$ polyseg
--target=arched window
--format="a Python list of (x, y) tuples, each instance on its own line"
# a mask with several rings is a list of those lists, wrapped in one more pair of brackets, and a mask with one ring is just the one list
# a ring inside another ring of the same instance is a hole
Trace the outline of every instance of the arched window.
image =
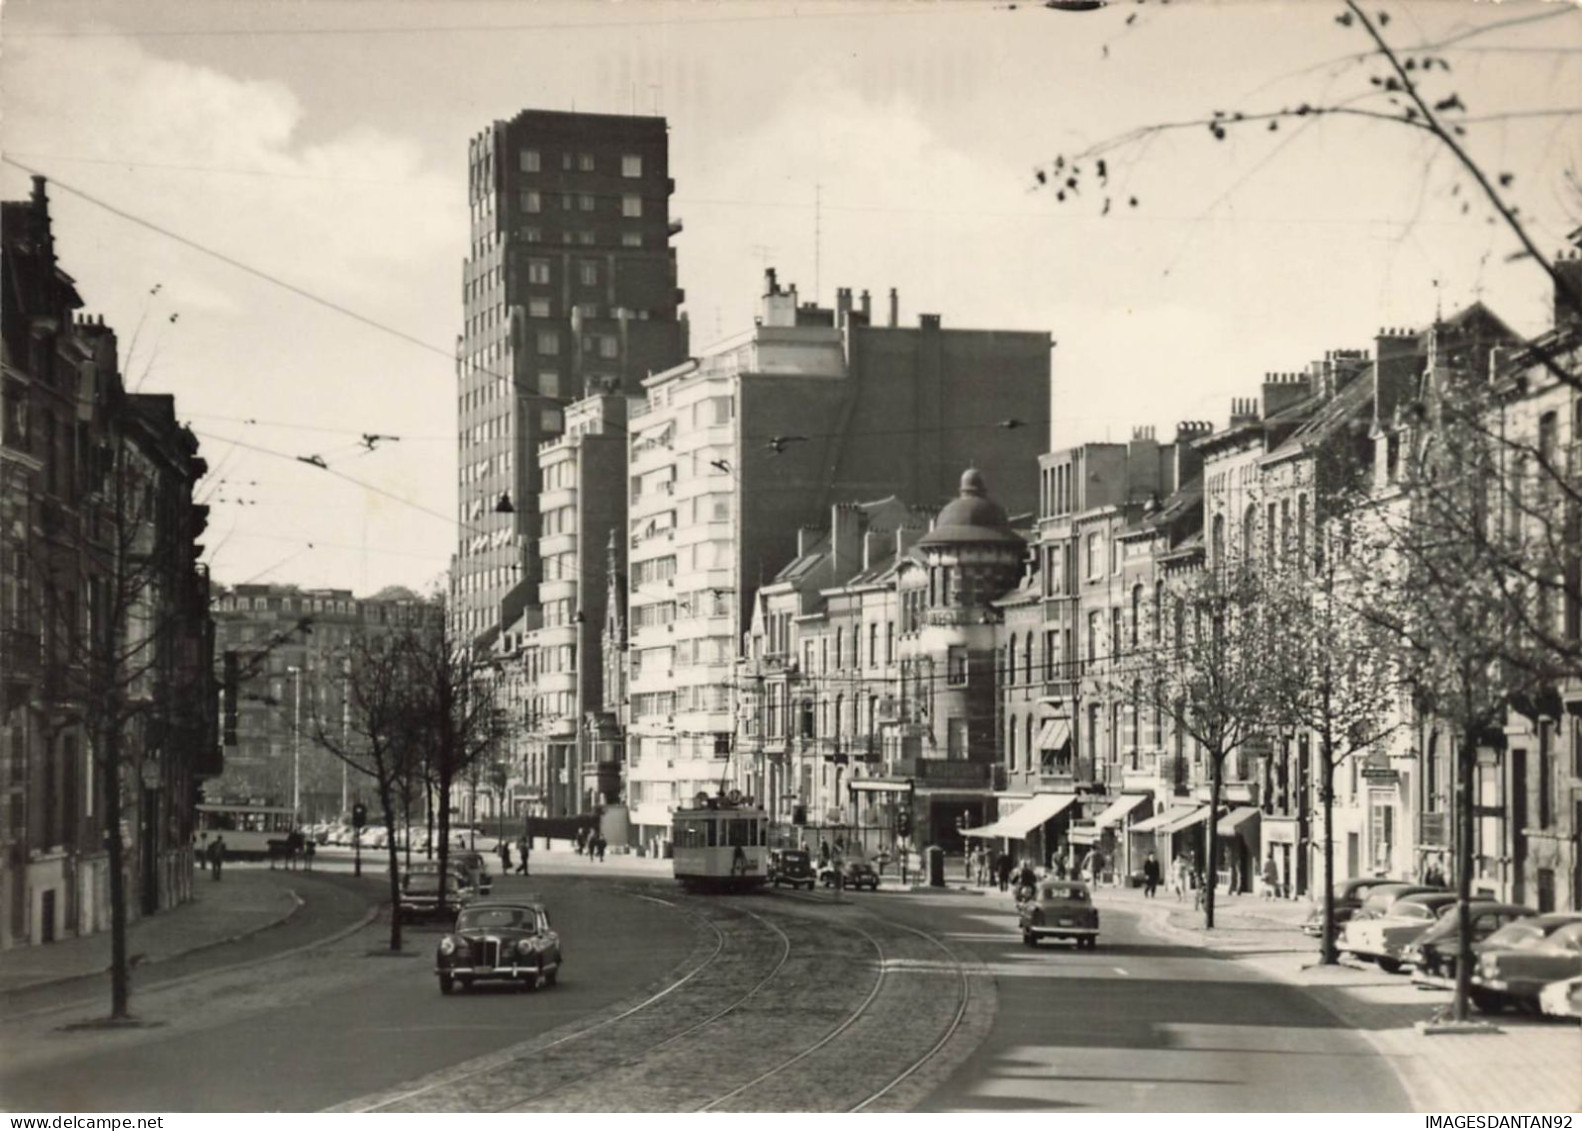
[(839, 734), (843, 729), (845, 721), (845, 697), (843, 693), (835, 698), (835, 733)]
[(1217, 568), (1223, 567), (1225, 558), (1225, 522), (1223, 514), (1216, 514), (1213, 519), (1211, 541), (1211, 565)]
[(1150, 639), (1156, 643), (1160, 642), (1164, 629), (1163, 615), (1164, 587), (1164, 581), (1160, 580), (1155, 582), (1153, 598), (1152, 623), (1150, 627)]
[(1025, 682), (1033, 683), (1033, 663), (1034, 633), (1030, 630), (1026, 635), (1024, 641), (1023, 677)]
[(1142, 598), (1143, 588), (1140, 583), (1133, 586), (1131, 601), (1131, 611), (1130, 642), (1133, 648), (1137, 647), (1140, 640), (1142, 609)]
[(1034, 769), (1037, 753), (1035, 749), (1035, 721), (1034, 716), (1030, 714), (1025, 721), (1025, 738), (1026, 766), (1029, 771)]
[(1014, 683), (1016, 672), (1016, 638), (1013, 633), (1007, 641), (1004, 666), (1004, 679), (1006, 683)]
[(837, 628), (835, 638), (835, 664), (837, 669), (845, 665), (845, 636), (843, 628)]
[(1016, 772), (1018, 766), (1017, 753), (1017, 741), (1019, 728), (1016, 716), (1011, 716), (1008, 721), (1006, 744), (1007, 764), (1009, 772)]

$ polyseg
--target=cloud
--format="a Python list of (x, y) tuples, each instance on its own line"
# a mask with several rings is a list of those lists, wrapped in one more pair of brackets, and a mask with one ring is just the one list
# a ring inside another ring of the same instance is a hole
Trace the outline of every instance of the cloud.
[[(237, 78), (209, 67), (157, 57), (136, 43), (113, 37), (18, 39), (9, 48), (4, 80), (6, 148), (25, 163), (217, 250), (234, 252), (251, 265), (333, 293), (331, 297), (385, 299), (401, 292), (400, 271), (427, 256), (465, 246), (466, 209), (452, 181), (425, 167), (416, 142), (362, 127), (311, 144), (304, 141), (304, 108), (292, 91), (281, 83)], [(125, 246), (126, 221), (117, 220), (116, 242)]]

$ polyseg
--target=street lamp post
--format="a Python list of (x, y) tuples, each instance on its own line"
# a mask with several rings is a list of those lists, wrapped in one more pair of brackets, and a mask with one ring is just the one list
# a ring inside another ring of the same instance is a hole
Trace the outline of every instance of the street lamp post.
[(294, 676), (294, 717), (292, 739), (292, 812), (293, 827), (300, 825), (300, 734), (301, 712), (300, 687), (301, 667), (293, 665), (286, 670)]

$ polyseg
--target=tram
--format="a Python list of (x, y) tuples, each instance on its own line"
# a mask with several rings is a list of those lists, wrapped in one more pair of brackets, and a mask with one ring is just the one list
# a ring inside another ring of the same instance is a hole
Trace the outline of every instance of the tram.
[(226, 853), (229, 858), (268, 858), (270, 840), (285, 840), (296, 827), (295, 812), (289, 807), (243, 804), (200, 803), (195, 806), (198, 847), (202, 848), (216, 835), (224, 836)]
[(768, 814), (750, 797), (744, 797), (736, 790), (715, 797), (701, 792), (693, 800), (693, 807), (675, 811), (672, 826), (674, 877), (686, 887), (702, 890), (749, 890), (763, 887), (767, 879), (768, 837)]

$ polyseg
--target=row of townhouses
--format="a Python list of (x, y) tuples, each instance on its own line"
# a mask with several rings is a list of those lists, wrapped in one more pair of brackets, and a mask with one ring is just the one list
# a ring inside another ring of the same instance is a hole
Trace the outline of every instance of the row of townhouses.
[(45, 182), (35, 177), (30, 200), (3, 203), (3, 373), (3, 415), (0, 419), (0, 792), (0, 947), (45, 942), (107, 929), (110, 917), (110, 843), (119, 837), (129, 918), (156, 912), (191, 898), (193, 805), (200, 783), (219, 772), (208, 577), (199, 557), (208, 508), (193, 501), (193, 486), (206, 470), (194, 435), (177, 421), (173, 398), (127, 391), (114, 330), (80, 313), (85, 301), (57, 258)]
[[(1184, 421), (1166, 441), (1140, 426), (1129, 440), (1032, 454), (1010, 424), (1047, 401), (1047, 376), (1034, 358), (1048, 343), (966, 331), (955, 344), (934, 318), (863, 344), (867, 321), (842, 291), (833, 312), (797, 302), (770, 277), (754, 331), (646, 381), (646, 398), (591, 397), (567, 411), (575, 429), (540, 448), (546, 561), (559, 558), (550, 604), (529, 608), (493, 643), (509, 674), (518, 718), (516, 807), (532, 815), (618, 811), (635, 846), (662, 851), (673, 809), (728, 784), (762, 801), (787, 839), (964, 847), (976, 841), (1032, 858), (1097, 856), (1106, 874), (1134, 874), (1146, 852), (1201, 863), (1207, 836), (1218, 837), (1221, 879), (1247, 890), (1272, 857), (1282, 894), (1309, 894), (1323, 873), (1315, 739), (1298, 727), (1272, 727), (1241, 745), (1225, 763), (1222, 807), (1209, 811), (1205, 751), (1156, 704), (1133, 662), (1182, 627), (1173, 588), (1201, 572), (1225, 568), (1272, 571), (1305, 559), (1343, 516), (1336, 467), (1353, 467), (1366, 500), (1391, 499), (1426, 380), (1446, 368), (1510, 386), (1503, 424), (1553, 468), (1576, 458), (1580, 399), (1481, 304), (1418, 331), (1381, 331), (1371, 349), (1336, 349), (1296, 372), (1267, 374), (1257, 395), (1233, 400), (1227, 426)], [(1474, 882), (1483, 890), (1548, 907), (1582, 903), (1576, 836), (1582, 824), (1582, 685), (1565, 680), (1477, 754)], [(1414, 874), (1452, 862), (1453, 726), (1405, 702), (1386, 739), (1338, 767), (1333, 822), (1337, 874)], [(1552, 358), (1576, 349), (1577, 319), (1557, 302), (1555, 328), (1535, 345)], [(1559, 632), (1577, 641), (1577, 587), (1552, 609)], [(938, 477), (949, 462), (962, 473), (956, 497), (941, 507)], [(894, 364), (886, 378), (854, 362), (875, 353)], [(917, 389), (941, 398), (919, 429)], [(993, 351), (1022, 352), (1025, 381)]]

